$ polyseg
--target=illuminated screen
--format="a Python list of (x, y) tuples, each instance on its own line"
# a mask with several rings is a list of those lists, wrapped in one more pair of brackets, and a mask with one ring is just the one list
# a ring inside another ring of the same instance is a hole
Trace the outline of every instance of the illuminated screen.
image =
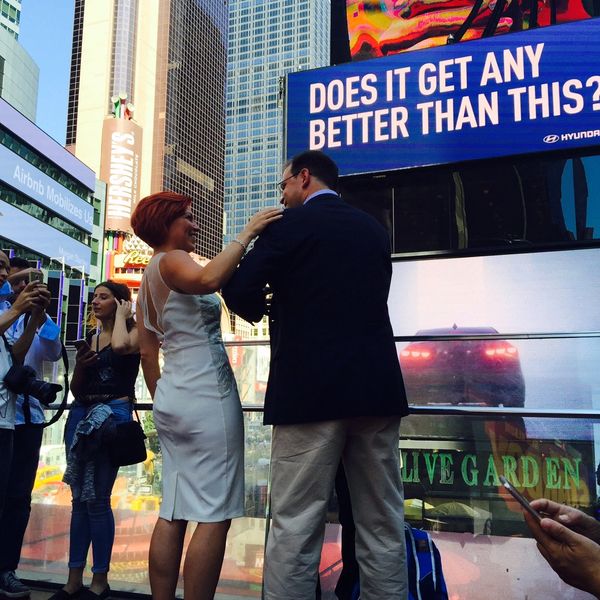
[[(600, 376), (597, 367), (600, 350), (600, 336), (575, 337), (584, 332), (600, 331), (600, 314), (597, 301), (600, 290), (599, 249), (395, 262), (389, 299), (390, 316), (395, 334), (401, 336), (495, 335), (495, 339), (468, 341), (447, 339), (443, 341), (400, 342), (398, 349), (410, 403), (420, 405), (473, 405), (533, 409), (590, 409), (599, 405)], [(551, 420), (525, 419), (528, 436), (539, 438), (566, 437), (570, 439), (590, 439), (590, 424), (577, 421), (567, 433), (563, 422), (560, 432), (554, 430), (559, 424)], [(510, 338), (510, 334), (549, 334), (541, 339)]]
[(346, 0), (346, 17), (350, 54), (353, 60), (384, 56), (401, 52), (444, 45), (448, 42), (448, 36), (457, 33), (473, 11), (471, 26), (465, 29), (462, 41), (479, 38), (483, 36), (500, 34), (589, 18), (593, 14), (592, 1), (574, 0), (541, 1), (534, 5), (530, 0), (516, 0), (512, 2), (488, 0), (478, 3), (473, 0), (365, 0), (358, 2), (354, 0)]

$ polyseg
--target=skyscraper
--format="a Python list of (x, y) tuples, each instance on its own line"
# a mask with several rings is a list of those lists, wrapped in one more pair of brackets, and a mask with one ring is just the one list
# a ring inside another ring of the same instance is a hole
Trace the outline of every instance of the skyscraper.
[(18, 39), (20, 19), (21, 9), (21, 0), (1, 0), (0, 5), (0, 26), (6, 30), (16, 39)]
[(280, 197), (276, 184), (279, 178), (282, 161), (283, 121), (282, 96), (284, 75), (289, 72), (329, 65), (330, 21), (330, 0), (231, 0), (229, 8), (229, 34), (227, 80), (227, 103), (225, 177), (226, 242), (231, 240), (256, 210), (269, 206), (276, 206)]
[[(102, 129), (114, 106), (110, 98), (126, 98), (133, 122), (140, 130), (139, 179), (135, 200), (148, 194), (166, 189), (191, 196), (194, 201), (192, 209), (202, 229), (197, 251), (204, 256), (212, 257), (221, 249), (222, 235), (225, 71), (227, 32), (227, 8), (225, 3), (212, 0), (104, 0), (76, 0), (70, 91), (70, 102), (67, 126), (67, 144), (78, 157), (98, 172), (102, 161)], [(108, 198), (111, 185), (108, 180)]]
[(19, 28), (21, 12), (21, 0), (0, 0), (0, 96), (30, 120), (35, 121), (37, 105), (39, 72), (39, 68), (28, 53), (18, 41)]

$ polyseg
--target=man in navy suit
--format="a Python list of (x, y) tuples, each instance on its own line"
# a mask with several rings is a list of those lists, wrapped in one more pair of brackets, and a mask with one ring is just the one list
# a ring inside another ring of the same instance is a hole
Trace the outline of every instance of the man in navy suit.
[(265, 229), (222, 293), (230, 309), (250, 322), (260, 321), (266, 311), (265, 288), (268, 284), (273, 294), (270, 310), (271, 363), (265, 402), (264, 423), (273, 425), (271, 502), (272, 520), (266, 552), (264, 599), (269, 600), (306, 600), (314, 598), (327, 506), (340, 459), (345, 467), (356, 526), (356, 554), (360, 568), (361, 600), (404, 600), (407, 596), (403, 519), (403, 494), (400, 476), (398, 443), (400, 418), (408, 413), (404, 388), (387, 307), (391, 270), (389, 235), (374, 218), (346, 204), (335, 192), (339, 172), (334, 162), (322, 152), (309, 151), (299, 154), (286, 164), (280, 184), (285, 211), (282, 219)]

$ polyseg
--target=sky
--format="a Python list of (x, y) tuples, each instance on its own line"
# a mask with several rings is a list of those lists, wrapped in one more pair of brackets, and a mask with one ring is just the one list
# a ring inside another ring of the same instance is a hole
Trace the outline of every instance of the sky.
[(20, 27), (19, 41), (40, 68), (36, 124), (43, 130), (61, 144), (65, 144), (73, 24), (74, 0), (59, 0), (53, 3), (46, 0), (23, 0)]

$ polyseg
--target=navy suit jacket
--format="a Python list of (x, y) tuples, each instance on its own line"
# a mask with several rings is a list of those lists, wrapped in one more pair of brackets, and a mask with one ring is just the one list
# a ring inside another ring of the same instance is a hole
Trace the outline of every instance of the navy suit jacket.
[(389, 239), (383, 227), (371, 216), (350, 206), (335, 194), (321, 194), (300, 207), (285, 210), (282, 219), (271, 224), (258, 238), (253, 248), (244, 258), (223, 292), (228, 308), (250, 322), (259, 322), (265, 311), (264, 287), (268, 283), (274, 293), (270, 313), (271, 364), (265, 402), (265, 424), (291, 424), (353, 417), (404, 415), (408, 413), (405, 393), (387, 307), (387, 301), (391, 277), (391, 263)]

